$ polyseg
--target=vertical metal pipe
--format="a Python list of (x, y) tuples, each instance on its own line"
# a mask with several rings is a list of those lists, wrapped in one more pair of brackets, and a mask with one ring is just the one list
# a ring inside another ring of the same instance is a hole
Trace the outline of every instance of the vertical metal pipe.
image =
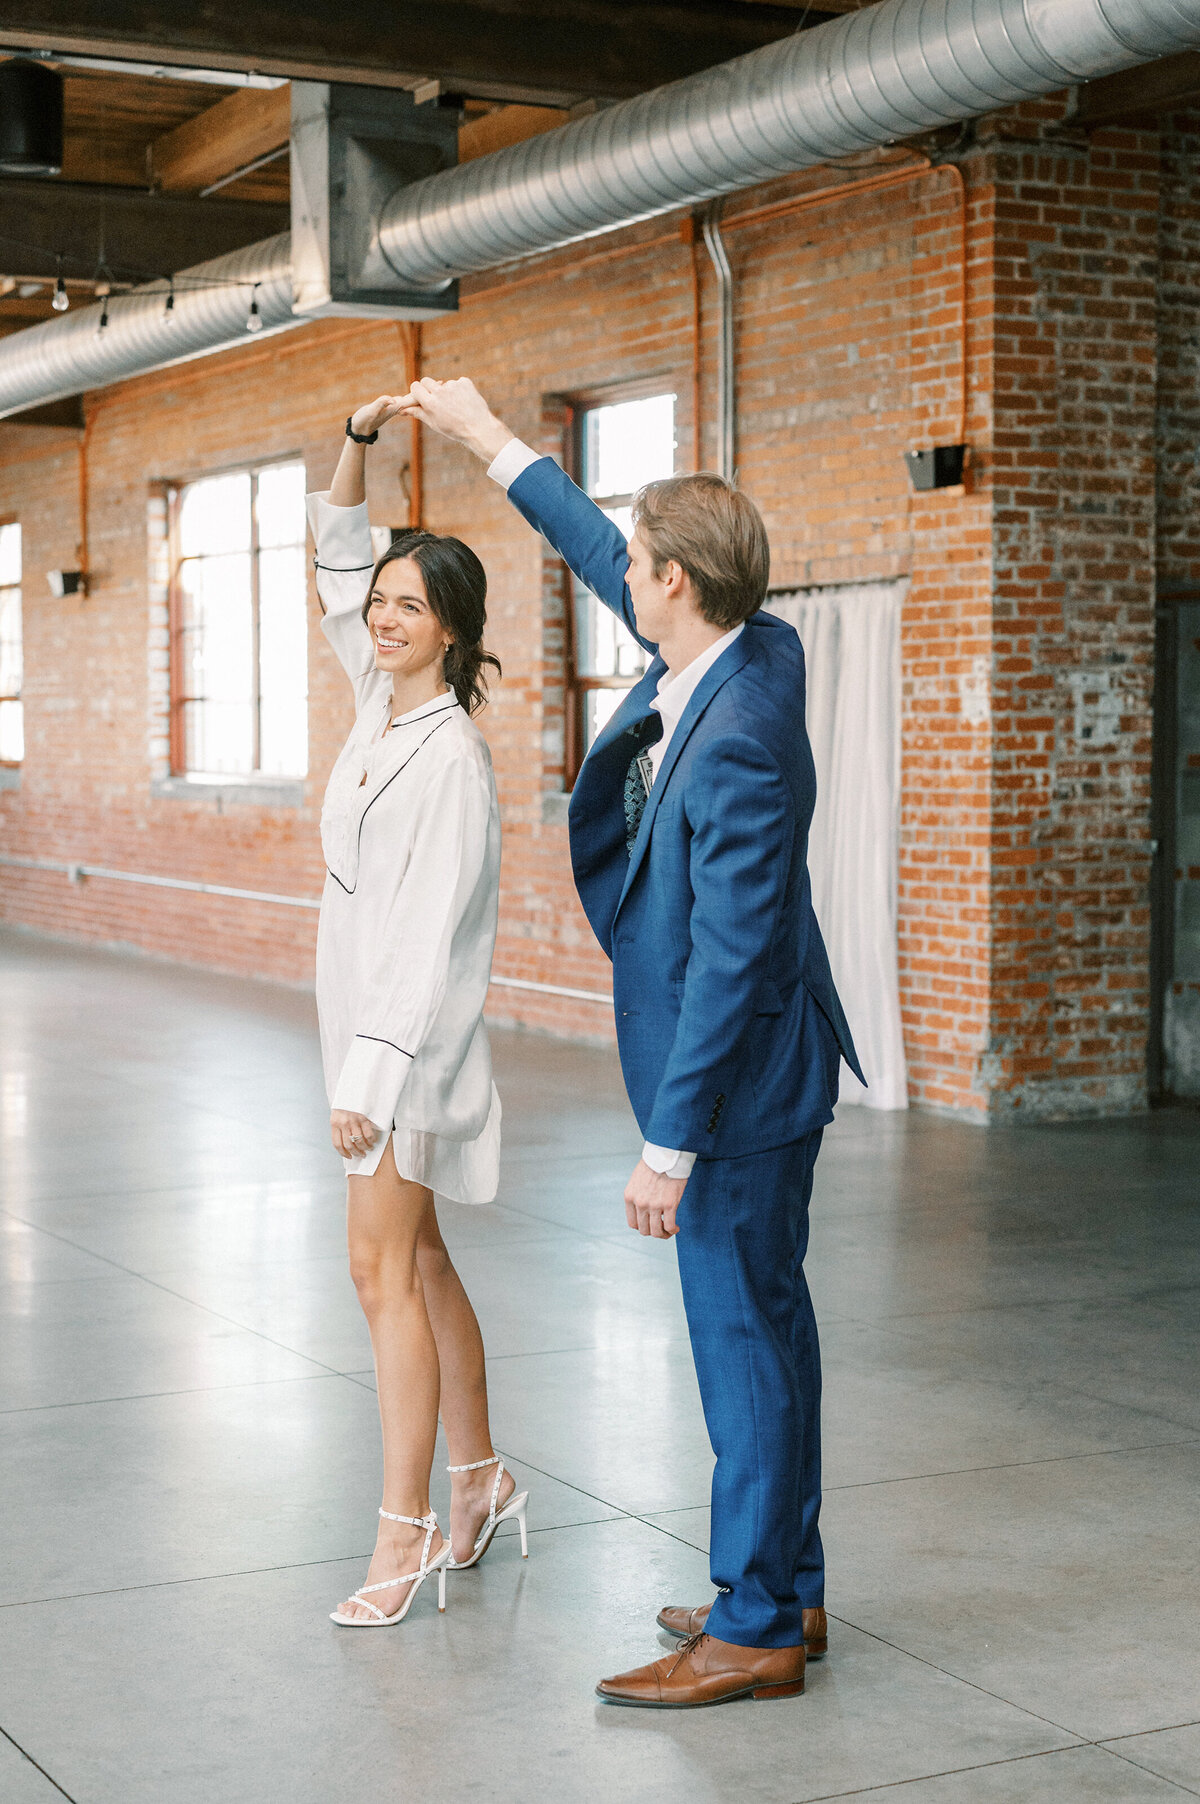
[(718, 473), (728, 481), (733, 482), (736, 465), (735, 356), (733, 305), (733, 278), (720, 228), (721, 199), (717, 199), (706, 208), (703, 221), (703, 236), (716, 277), (718, 296), (718, 376), (717, 419)]

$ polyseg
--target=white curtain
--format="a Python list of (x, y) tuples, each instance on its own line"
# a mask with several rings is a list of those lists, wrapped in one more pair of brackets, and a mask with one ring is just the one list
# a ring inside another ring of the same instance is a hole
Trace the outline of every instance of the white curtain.
[(809, 848), (814, 906), (828, 950), (833, 974), (869, 1085), (865, 1090), (843, 1065), (842, 1100), (884, 1110), (907, 1108), (906, 1066), (899, 1008), (897, 929), (900, 732), (900, 613), (907, 584), (893, 582), (810, 589), (770, 596), (767, 606), (797, 629), (805, 651), (807, 671), (807, 725), (816, 764), (818, 794)]

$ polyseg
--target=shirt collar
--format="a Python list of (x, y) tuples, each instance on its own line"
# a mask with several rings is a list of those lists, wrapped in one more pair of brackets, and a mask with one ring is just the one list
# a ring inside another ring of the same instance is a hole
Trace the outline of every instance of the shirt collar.
[(664, 734), (678, 722), (693, 694), (705, 675), (728, 647), (732, 645), (744, 630), (744, 623), (739, 623), (677, 673), (667, 671), (659, 681), (656, 695), (650, 704), (663, 718)]
[[(457, 699), (451, 690), (393, 719), (390, 724), (394, 728), (416, 722), (432, 714), (449, 711), (459, 706)], [(385, 702), (385, 709), (391, 706), (389, 695)]]

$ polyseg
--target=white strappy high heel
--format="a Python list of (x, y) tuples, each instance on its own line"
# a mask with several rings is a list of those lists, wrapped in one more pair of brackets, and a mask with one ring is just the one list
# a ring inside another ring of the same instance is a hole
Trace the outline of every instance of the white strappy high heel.
[(514, 1493), (498, 1512), (497, 1505), (502, 1479), (507, 1469), (499, 1455), (494, 1455), (487, 1459), (463, 1465), (449, 1465), (446, 1470), (451, 1473), (478, 1470), (496, 1464), (497, 1471), (491, 1497), (488, 1517), (476, 1540), (472, 1554), (467, 1560), (457, 1563), (452, 1554), (448, 1563), (448, 1570), (463, 1571), (477, 1564), (489, 1547), (499, 1525), (505, 1521), (515, 1519), (518, 1523), (521, 1542), (522, 1558), (528, 1558), (526, 1511), (528, 1491)]
[[(414, 1518), (389, 1512), (381, 1507), (378, 1514), (382, 1518), (426, 1529), (418, 1571), (383, 1582), (362, 1587), (351, 1598), (373, 1614), (370, 1618), (350, 1616), (338, 1611), (329, 1613), (333, 1622), (345, 1626), (363, 1627), (390, 1626), (403, 1621), (424, 1579), (436, 1572), (438, 1580), (438, 1609), (443, 1612), (446, 1607), (446, 1570), (452, 1562), (450, 1540), (446, 1539), (431, 1561), (429, 1551), (433, 1533), (438, 1525), (434, 1511), (424, 1518)], [(369, 1601), (369, 1594), (391, 1588), (410, 1582), (411, 1587), (399, 1609), (389, 1617), (379, 1607)]]

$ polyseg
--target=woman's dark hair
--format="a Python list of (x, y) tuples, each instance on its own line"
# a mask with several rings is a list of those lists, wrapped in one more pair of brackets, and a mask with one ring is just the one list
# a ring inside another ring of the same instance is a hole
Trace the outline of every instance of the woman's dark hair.
[(502, 675), (500, 661), (482, 647), (486, 616), (486, 573), (476, 554), (461, 540), (413, 528), (398, 535), (376, 563), (361, 616), (366, 623), (379, 574), (389, 562), (410, 557), (420, 568), (430, 609), (453, 639), (444, 659), (445, 676), (460, 705), (472, 715), (488, 700), (485, 666)]

